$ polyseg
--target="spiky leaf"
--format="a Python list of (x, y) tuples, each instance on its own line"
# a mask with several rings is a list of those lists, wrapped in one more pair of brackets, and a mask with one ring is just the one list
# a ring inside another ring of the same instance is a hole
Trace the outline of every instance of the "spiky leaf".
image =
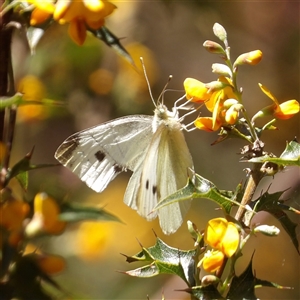
[(194, 276), (195, 264), (194, 258), (197, 250), (180, 250), (176, 248), (171, 247), (162, 241), (161, 239), (157, 238), (156, 243), (154, 246), (147, 248), (142, 247), (142, 251), (131, 257), (127, 256), (127, 262), (142, 261), (152, 262), (145, 266), (132, 270), (125, 272), (127, 274), (131, 276), (140, 277), (150, 277), (155, 276), (161, 274), (171, 274), (176, 275), (182, 278), (189, 286), (193, 286), (195, 282)]
[(205, 198), (213, 201), (220, 205), (225, 211), (228, 215), (233, 205), (240, 205), (238, 202), (225, 196), (224, 194), (228, 194), (228, 192), (221, 193), (214, 184), (203, 177), (197, 174), (195, 174), (193, 179), (189, 179), (189, 180), (186, 186), (159, 202), (155, 208), (155, 210), (159, 209), (165, 206), (175, 202), (187, 200), (195, 198)]
[(300, 145), (299, 143), (295, 141), (291, 141), (291, 142), (287, 144), (285, 149), (283, 153), (282, 153), (280, 157), (271, 157), (267, 155), (260, 157), (250, 159), (249, 162), (259, 163), (270, 162), (278, 165), (282, 167), (287, 166), (300, 166)]
[(251, 204), (251, 206), (255, 207), (255, 211), (259, 212), (260, 211), (264, 211), (268, 212), (274, 216), (281, 224), (290, 237), (296, 249), (299, 254), (299, 243), (298, 243), (296, 230), (297, 224), (291, 221), (287, 214), (283, 210), (291, 211), (300, 215), (300, 211), (297, 210), (285, 204), (283, 200), (279, 200), (284, 191), (280, 191), (272, 194), (265, 192), (264, 194)]
[(110, 31), (104, 26), (100, 27), (102, 28), (96, 30), (94, 29), (89, 28), (88, 30), (95, 35), (98, 39), (102, 40), (105, 44), (114, 49), (118, 54), (126, 59), (130, 64), (134, 65), (134, 63), (130, 55), (122, 45), (119, 38), (117, 37)]
[(61, 213), (59, 214), (59, 218), (61, 221), (72, 222), (76, 222), (85, 220), (106, 221), (112, 221), (121, 222), (119, 218), (101, 208), (91, 207), (89, 207), (74, 203), (65, 203), (61, 205)]
[(274, 283), (264, 280), (259, 279), (254, 276), (252, 269), (252, 263), (253, 255), (247, 267), (244, 271), (240, 276), (234, 276), (231, 283), (229, 291), (226, 298), (229, 299), (238, 299), (236, 300), (242, 299), (240, 300), (247, 299), (257, 299), (256, 295), (255, 294), (255, 288), (258, 288), (264, 286), (274, 287), (282, 289), (289, 289), (289, 287), (284, 287)]
[(7, 185), (10, 180), (16, 176), (23, 189), (27, 190), (28, 180), (27, 175), (26, 173), (31, 170), (50, 167), (56, 166), (59, 164), (41, 164), (35, 165), (31, 164), (31, 158), (33, 153), (33, 149), (30, 153), (26, 154), (24, 158), (23, 158), (18, 162), (10, 169), (8, 171), (6, 175), (5, 181), (5, 185)]

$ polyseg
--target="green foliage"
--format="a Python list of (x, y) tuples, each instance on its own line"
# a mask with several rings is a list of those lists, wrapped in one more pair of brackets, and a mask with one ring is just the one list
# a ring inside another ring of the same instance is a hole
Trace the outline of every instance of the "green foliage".
[(151, 264), (130, 271), (124, 272), (128, 275), (141, 278), (144, 278), (156, 276), (160, 274), (165, 274), (176, 275), (183, 279), (190, 287), (194, 286), (195, 282), (195, 261), (194, 259), (197, 253), (197, 249), (186, 251), (177, 249), (169, 246), (160, 239), (158, 237), (154, 246), (148, 248), (142, 247), (142, 251), (141, 251), (133, 256), (126, 256), (127, 262), (144, 261)]
[(285, 149), (283, 153), (281, 154), (279, 158), (275, 157), (272, 157), (268, 155), (250, 159), (249, 162), (258, 163), (263, 163), (268, 162), (276, 164), (279, 166), (300, 166), (300, 145), (297, 141), (292, 141), (287, 144)]
[(63, 203), (60, 208), (61, 208), (61, 211), (59, 215), (59, 219), (62, 221), (71, 222), (77, 222), (86, 220), (103, 221), (110, 221), (121, 222), (119, 218), (109, 213), (103, 209), (94, 207), (89, 207), (74, 203)]
[(34, 165), (36, 164), (31, 164), (31, 159), (33, 152), (33, 148), (32, 151), (26, 155), (10, 169), (9, 168), (5, 179), (4, 186), (6, 186), (12, 178), (16, 177), (19, 182), (21, 186), (24, 190), (27, 190), (28, 186), (28, 171), (42, 168), (46, 168), (50, 167), (57, 166), (57, 164), (42, 164)]
[(175, 202), (198, 198), (203, 198), (211, 200), (215, 202), (221, 206), (228, 215), (231, 209), (234, 204), (240, 206), (240, 203), (234, 200), (227, 197), (229, 194), (233, 195), (232, 191), (221, 191), (211, 182), (198, 174), (194, 174), (193, 178), (189, 180), (186, 186), (159, 202), (155, 208), (157, 210), (165, 206)]
[(265, 193), (251, 204), (256, 212), (265, 211), (269, 213), (275, 217), (281, 224), (290, 237), (295, 247), (299, 254), (299, 245), (296, 230), (297, 224), (291, 221), (290, 217), (283, 211), (290, 211), (300, 215), (300, 211), (299, 211), (284, 203), (285, 201), (279, 199), (283, 195), (283, 190), (282, 192), (278, 192), (271, 194), (267, 192)]

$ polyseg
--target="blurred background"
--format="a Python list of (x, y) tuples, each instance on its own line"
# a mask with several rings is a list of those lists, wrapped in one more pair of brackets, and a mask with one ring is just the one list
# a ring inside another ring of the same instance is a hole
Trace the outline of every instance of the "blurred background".
[[(171, 108), (175, 100), (184, 94), (183, 82), (186, 77), (192, 77), (207, 83), (218, 78), (210, 72), (212, 63), (222, 62), (218, 56), (209, 53), (201, 46), (205, 40), (218, 40), (213, 34), (212, 27), (217, 22), (223, 25), (227, 31), (233, 61), (241, 53), (259, 49), (263, 52), (263, 60), (256, 66), (244, 66), (239, 69), (238, 85), (244, 88), (244, 100), (250, 116), (272, 102), (258, 88), (258, 81), (268, 87), (280, 102), (292, 99), (300, 100), (299, 89), (299, 34), (300, 2), (200, 1), (112, 1), (119, 7), (107, 21), (106, 25), (120, 40), (138, 65), (139, 57), (143, 55), (154, 98), (158, 97), (170, 74), (174, 76), (168, 88), (176, 90), (165, 93), (167, 105)], [(30, 84), (47, 98), (65, 102), (65, 107), (51, 107), (27, 106), (19, 110), (13, 157), (15, 163), (35, 146), (33, 163), (55, 163), (54, 153), (58, 146), (71, 134), (114, 118), (130, 114), (153, 114), (153, 107), (143, 74), (139, 74), (133, 67), (100, 41), (91, 36), (81, 48), (73, 43), (67, 33), (67, 27), (57, 25), (50, 28), (40, 41), (35, 54), (31, 56), (24, 34), (19, 31), (14, 38), (14, 66), (16, 81), (19, 85)], [(38, 192), (45, 191), (59, 199), (103, 207), (120, 218), (125, 224), (109, 222), (98, 223), (88, 222), (69, 226), (63, 235), (37, 240), (37, 245), (47, 252), (63, 255), (67, 261), (67, 270), (55, 278), (76, 299), (147, 299), (161, 299), (163, 292), (166, 299), (189, 299), (189, 295), (174, 290), (186, 288), (185, 283), (176, 277), (162, 276), (146, 279), (137, 279), (117, 272), (137, 268), (139, 264), (128, 264), (120, 253), (133, 255), (140, 251), (139, 242), (147, 248), (156, 242), (153, 231), (169, 245), (183, 249), (193, 249), (193, 242), (187, 230), (186, 221), (191, 220), (202, 230), (210, 218), (222, 216), (216, 205), (204, 199), (195, 199), (182, 227), (174, 235), (164, 236), (158, 225), (158, 221), (147, 222), (124, 204), (122, 198), (131, 173), (120, 174), (102, 194), (95, 193), (63, 166), (30, 172), (29, 200)], [(254, 250), (253, 267), (256, 277), (294, 288), (290, 290), (266, 288), (257, 289), (256, 293), (259, 299), (300, 299), (300, 265), (299, 256), (287, 234), (283, 230), (279, 237), (268, 238), (264, 236), (253, 237), (248, 244), (238, 264), (238, 273), (244, 271)], [(200, 131), (194, 131), (185, 135), (194, 160), (196, 172), (214, 182), (219, 189), (234, 190), (237, 184), (246, 178), (243, 169), (249, 165), (239, 163), (238, 153), (243, 144), (240, 140), (228, 140), (214, 146), (210, 146), (217, 138), (217, 134)], [(263, 180), (257, 191), (257, 197), (264, 190), (274, 191), (287, 190), (283, 196), (296, 209), (300, 209), (300, 177), (299, 168), (289, 168), (283, 173)], [(287, 121), (277, 121), (278, 130), (264, 133), (265, 150), (278, 155), (284, 150), (286, 142), (300, 136), (299, 115)], [(279, 226), (278, 222), (267, 214), (262, 214), (253, 221)], [(299, 217), (291, 216), (294, 222), (300, 224)], [(299, 226), (296, 232), (299, 238)]]

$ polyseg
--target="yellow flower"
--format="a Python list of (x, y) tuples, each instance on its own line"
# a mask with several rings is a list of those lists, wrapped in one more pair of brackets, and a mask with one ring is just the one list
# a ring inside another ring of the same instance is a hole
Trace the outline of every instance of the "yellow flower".
[[(44, 84), (40, 80), (40, 79), (35, 76), (31, 75), (27, 75), (21, 79), (18, 85), (18, 92), (23, 93), (23, 99), (27, 101), (35, 101), (40, 102), (45, 97), (46, 91)], [(27, 105), (21, 106), (18, 109), (18, 119), (22, 121), (28, 121), (44, 119), (47, 115), (47, 108), (41, 104), (31, 104)]]
[(279, 103), (277, 99), (266, 87), (259, 83), (259, 86), (264, 94), (266, 94), (274, 103), (271, 105), (264, 108), (257, 113), (255, 115), (252, 119), (253, 122), (256, 118), (265, 116), (269, 115), (273, 115), (275, 118), (284, 120), (288, 119), (292, 117), (296, 114), (299, 113), (300, 107), (299, 108), (299, 103), (296, 99), (286, 101), (280, 104)]
[(223, 218), (216, 218), (209, 221), (205, 231), (204, 238), (205, 242), (213, 248), (220, 251), (228, 257), (231, 257), (236, 251), (238, 247), (239, 243), (239, 233), (235, 224), (230, 222)]
[(53, 18), (61, 24), (70, 23), (69, 28), (69, 34), (74, 41), (81, 46), (84, 42), (86, 37), (86, 30), (88, 26), (92, 29), (97, 29), (101, 28), (104, 24), (104, 19), (113, 12), (116, 7), (115, 5), (107, 1), (95, 0), (58, 0), (56, 3)]
[(219, 130), (222, 124), (222, 123), (217, 120), (216, 122), (213, 122), (213, 118), (211, 117), (198, 117), (194, 122), (194, 124), (198, 129), (203, 130), (210, 132)]
[(45, 0), (41, 1), (37, 0), (27, 0), (27, 2), (34, 5), (35, 7), (32, 12), (30, 18), (30, 24), (31, 26), (35, 26), (43, 23), (51, 17), (55, 9), (54, 0)]
[(212, 251), (208, 250), (204, 255), (203, 259), (199, 262), (198, 266), (199, 268), (201, 264), (203, 268), (206, 272), (211, 272), (211, 273), (215, 272), (219, 269), (220, 269), (223, 263), (225, 255), (220, 251)]
[(210, 112), (212, 112), (212, 117), (200, 117), (196, 119), (194, 123), (196, 127), (202, 130), (209, 131), (215, 131), (219, 130), (223, 126), (230, 125), (234, 125), (238, 119), (239, 111), (242, 107), (242, 106), (236, 98), (232, 84), (231, 80), (226, 77), (222, 76), (216, 81), (212, 82), (208, 84), (204, 84), (195, 80), (190, 78), (186, 79), (185, 88), (188, 99), (194, 99), (190, 101), (199, 102), (204, 101), (205, 105)]
[(198, 264), (198, 267), (202, 266), (205, 271), (210, 272), (215, 272), (222, 266), (225, 256), (229, 258), (232, 257), (237, 250), (238, 249), (240, 237), (237, 228), (234, 223), (230, 222), (223, 218), (216, 218), (209, 221), (204, 234), (204, 240), (207, 244), (213, 248), (213, 250), (208, 250)]
[(36, 0), (27, 0), (27, 2), (34, 5), (35, 7), (31, 15), (30, 24), (33, 26), (43, 23), (53, 15), (54, 20), (61, 24), (69, 23), (69, 34), (74, 41), (79, 45), (83, 44), (86, 38), (86, 31), (87, 27), (94, 29), (100, 29), (104, 24), (105, 18), (113, 12), (116, 6), (106, 0), (42, 0), (44, 1)]
[(186, 78), (183, 84), (184, 84), (184, 88), (186, 93), (186, 98), (191, 101), (196, 103), (200, 103), (205, 101), (209, 99), (210, 98), (212, 93), (209, 92), (209, 88), (207, 88), (205, 83), (202, 82), (192, 78)]
[(45, 193), (40, 193), (35, 196), (34, 203), (34, 214), (32, 219), (27, 225), (25, 230), (26, 234), (30, 237), (35, 236), (41, 233), (52, 234), (58, 234), (62, 233), (66, 226), (66, 222), (60, 221), (58, 217), (60, 212), (60, 208), (54, 199)]
[(18, 230), (22, 228), (22, 225), (25, 218), (29, 212), (30, 210), (28, 203), (14, 199), (13, 197), (8, 198), (5, 202), (0, 204), (0, 225), (6, 228), (7, 230), (12, 231)]

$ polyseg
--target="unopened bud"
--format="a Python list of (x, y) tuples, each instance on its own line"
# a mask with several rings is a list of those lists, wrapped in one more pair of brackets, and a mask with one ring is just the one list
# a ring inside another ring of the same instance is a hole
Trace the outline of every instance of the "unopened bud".
[(255, 50), (250, 52), (242, 54), (237, 58), (233, 66), (246, 64), (251, 65), (255, 65), (259, 63), (261, 61), (262, 57), (262, 52), (259, 50)]
[(275, 236), (279, 235), (280, 231), (276, 226), (262, 225), (255, 227), (253, 231), (254, 233), (258, 233), (258, 232), (268, 236)]
[(201, 280), (201, 284), (203, 287), (213, 284), (218, 283), (220, 280), (217, 276), (213, 275), (208, 275), (204, 276)]
[(218, 23), (215, 23), (213, 27), (213, 31), (216, 37), (217, 37), (223, 42), (225, 42), (227, 39), (227, 33), (224, 27)]
[(224, 89), (227, 85), (228, 86), (230, 85), (226, 83), (221, 81), (214, 81), (210, 82), (206, 84), (205, 85), (205, 86), (208, 90), (209, 94), (210, 93)]
[(232, 73), (229, 67), (223, 64), (218, 63), (214, 63), (212, 66), (212, 72), (223, 76), (230, 77), (230, 78), (232, 77)]
[(208, 52), (216, 54), (224, 54), (225, 56), (225, 51), (221, 45), (213, 41), (208, 40), (203, 43), (203, 46)]

